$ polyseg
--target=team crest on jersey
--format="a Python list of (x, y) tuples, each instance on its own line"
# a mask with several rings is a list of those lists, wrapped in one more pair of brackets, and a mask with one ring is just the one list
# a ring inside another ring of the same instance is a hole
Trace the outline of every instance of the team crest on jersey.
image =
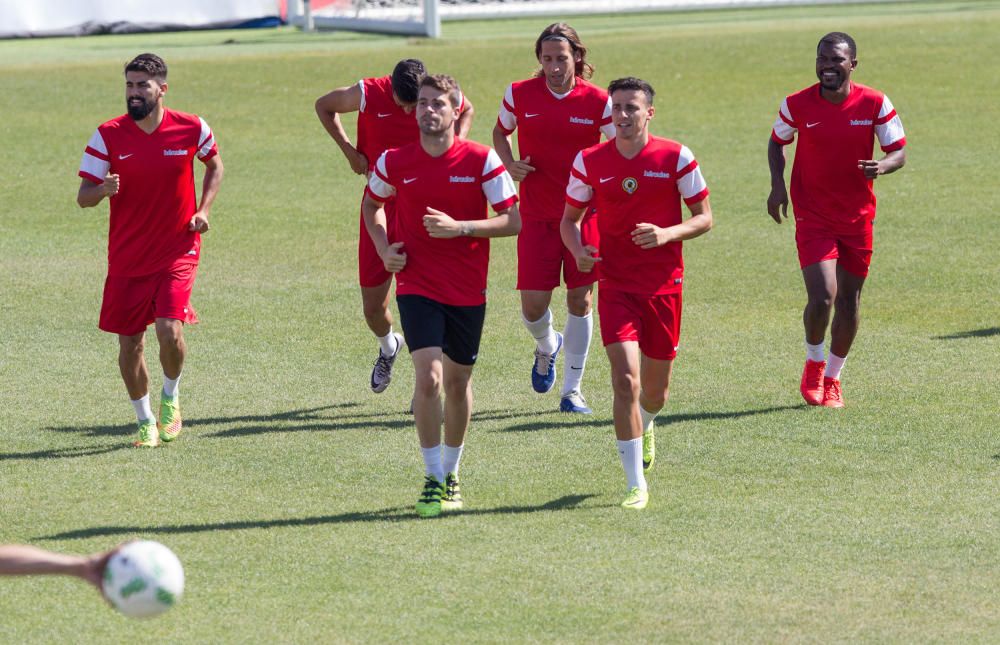
[(623, 180), (622, 184), (622, 188), (625, 192), (629, 194), (633, 194), (637, 190), (638, 186), (638, 182), (634, 177), (628, 177)]

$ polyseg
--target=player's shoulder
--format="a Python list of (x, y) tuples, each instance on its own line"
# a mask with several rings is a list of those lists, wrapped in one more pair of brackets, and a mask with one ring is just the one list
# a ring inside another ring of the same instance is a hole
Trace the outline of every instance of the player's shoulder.
[(544, 77), (538, 76), (533, 76), (529, 78), (512, 82), (510, 86), (512, 92), (516, 94), (529, 93), (537, 93), (546, 88), (546, 85)]
[(789, 105), (796, 104), (801, 104), (815, 99), (820, 94), (819, 83), (817, 82), (805, 88), (801, 89), (786, 96), (785, 100)]
[(616, 145), (614, 140), (605, 140), (583, 149), (579, 151), (579, 155), (583, 160), (600, 159), (610, 156), (614, 156), (616, 150), (614, 146)]
[(197, 126), (200, 130), (202, 120), (198, 115), (171, 109), (165, 107), (164, 112), (164, 120), (169, 119), (173, 125), (184, 127), (185, 126), (193, 127)]
[(590, 97), (594, 97), (598, 99), (602, 102), (607, 102), (608, 94), (606, 89), (595, 84), (588, 80), (578, 76), (576, 79), (576, 84), (579, 89), (581, 94)]
[(387, 89), (391, 92), (391, 76), (385, 76), (381, 77), (367, 77), (360, 80), (366, 90), (371, 89), (376, 89), (384, 91)]
[(127, 125), (130, 119), (131, 119), (128, 114), (124, 114), (117, 117), (110, 119), (99, 125), (97, 129), (103, 133), (112, 133), (119, 130)]
[(881, 91), (871, 87), (856, 83), (853, 83), (853, 91), (859, 92), (862, 100), (870, 101), (880, 105), (886, 95)]

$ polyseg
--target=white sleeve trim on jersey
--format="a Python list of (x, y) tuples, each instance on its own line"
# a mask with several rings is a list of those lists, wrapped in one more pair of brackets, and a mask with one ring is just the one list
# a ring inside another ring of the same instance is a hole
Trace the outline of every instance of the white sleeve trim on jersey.
[(517, 126), (517, 120), (515, 114), (509, 110), (507, 106), (511, 108), (515, 107), (512, 89), (512, 84), (507, 87), (501, 103), (499, 111), (498, 119), (501, 124), (506, 130), (511, 131), (515, 130)]
[(388, 175), (385, 164), (386, 150), (379, 158), (376, 164), (375, 171), (370, 174), (368, 186), (371, 193), (376, 197), (384, 201), (396, 194), (395, 187), (384, 179)]
[(694, 155), (688, 147), (682, 145), (679, 155), (676, 172), (679, 173), (693, 164), (694, 168), (690, 169), (687, 173), (678, 176), (677, 183), (678, 190), (684, 199), (689, 199), (697, 196), (703, 192), (708, 187), (702, 175)]
[(585, 181), (581, 177), (586, 178), (588, 175), (583, 160), (582, 151), (575, 156), (568, 182), (566, 193), (567, 199), (576, 204), (588, 204), (593, 197), (593, 188)]
[(787, 105), (787, 99), (783, 99), (782, 103), (780, 107), (779, 114), (776, 118), (773, 128), (774, 134), (783, 141), (791, 141), (798, 130), (789, 124), (794, 122)]
[[(613, 140), (616, 136), (616, 129), (613, 122), (609, 121), (609, 122), (601, 126), (600, 130), (607, 140)], [(612, 114), (612, 101), (609, 95), (601, 120), (610, 119)]]
[[(110, 169), (110, 163), (109, 159), (102, 159), (85, 150), (82, 157), (79, 170), (83, 173), (102, 180), (107, 174)], [(106, 144), (101, 135), (99, 130), (96, 130), (89, 141), (87, 147), (107, 157), (108, 157), (108, 152)]]
[(891, 115), (893, 115), (889, 121), (875, 126), (875, 133), (882, 148), (886, 148), (905, 138), (905, 135), (901, 121), (898, 114), (894, 114), (895, 110), (891, 102), (887, 96), (883, 96), (883, 102), (878, 117), (879, 121)]
[[(495, 207), (509, 201), (517, 195), (517, 189), (511, 176), (505, 169), (501, 160), (494, 150), (490, 149), (486, 159), (482, 173), (482, 177), (492, 177), (481, 184), (483, 192), (488, 202)], [(502, 170), (497, 174), (498, 169)]]
[(359, 112), (365, 112), (366, 106), (366, 95), (365, 90), (364, 81), (363, 79), (358, 81), (358, 86), (360, 89), (361, 94), (361, 98), (359, 108)]
[(198, 152), (197, 154), (200, 159), (204, 159), (208, 155), (209, 155), (215, 145), (214, 135), (205, 120), (199, 117), (201, 127), (201, 131), (199, 137)]

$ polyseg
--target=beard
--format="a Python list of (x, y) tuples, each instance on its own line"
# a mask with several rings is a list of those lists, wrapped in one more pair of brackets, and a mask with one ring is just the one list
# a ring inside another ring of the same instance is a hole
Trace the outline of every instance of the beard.
[(138, 121), (142, 120), (152, 112), (156, 105), (155, 101), (151, 101), (143, 99), (139, 99), (139, 103), (133, 103), (131, 99), (127, 99), (126, 104), (128, 114), (133, 120)]

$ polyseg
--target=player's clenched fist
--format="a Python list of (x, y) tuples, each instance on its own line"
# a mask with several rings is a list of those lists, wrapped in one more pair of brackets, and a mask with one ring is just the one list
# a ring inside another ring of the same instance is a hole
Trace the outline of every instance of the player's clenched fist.
[(119, 174), (107, 174), (102, 185), (103, 191), (106, 196), (112, 196), (118, 193), (119, 189)]
[(403, 246), (403, 242), (396, 242), (389, 245), (380, 255), (386, 270), (391, 273), (397, 273), (405, 267), (407, 257), (405, 252), (400, 252)]
[(584, 253), (580, 255), (575, 256), (577, 267), (581, 272), (587, 273), (591, 272), (596, 263), (601, 261), (601, 259), (598, 255), (598, 249), (590, 244), (583, 247)]

